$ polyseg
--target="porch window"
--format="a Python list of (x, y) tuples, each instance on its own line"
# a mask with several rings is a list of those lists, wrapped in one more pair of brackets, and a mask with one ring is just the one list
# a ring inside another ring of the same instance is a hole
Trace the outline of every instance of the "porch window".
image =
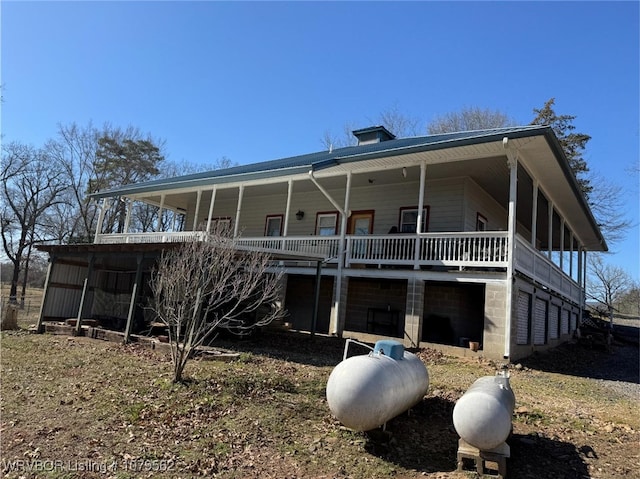
[(323, 236), (331, 236), (337, 234), (337, 225), (338, 213), (318, 213), (316, 220), (316, 235)]
[(478, 213), (477, 212), (476, 227), (476, 231), (486, 231), (487, 229), (487, 224), (488, 222), (486, 218), (482, 214)]
[[(400, 209), (400, 233), (416, 233), (417, 229), (418, 207), (404, 207)], [(421, 232), (427, 232), (428, 230), (429, 206), (425, 206), (422, 213)]]
[(282, 232), (283, 215), (268, 215), (266, 218), (265, 232), (265, 236), (281, 236)]

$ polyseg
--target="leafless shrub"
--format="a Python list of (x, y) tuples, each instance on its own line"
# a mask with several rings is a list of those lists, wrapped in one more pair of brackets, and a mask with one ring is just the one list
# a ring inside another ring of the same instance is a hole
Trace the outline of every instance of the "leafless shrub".
[(203, 241), (190, 241), (164, 253), (152, 275), (150, 284), (153, 295), (153, 308), (158, 319), (168, 327), (174, 371), (173, 382), (181, 382), (184, 368), (196, 349), (212, 336), (219, 327), (241, 333), (267, 324), (283, 315), (285, 311), (275, 306), (282, 272), (268, 272), (272, 259), (265, 252), (239, 250), (228, 226), (221, 224)]

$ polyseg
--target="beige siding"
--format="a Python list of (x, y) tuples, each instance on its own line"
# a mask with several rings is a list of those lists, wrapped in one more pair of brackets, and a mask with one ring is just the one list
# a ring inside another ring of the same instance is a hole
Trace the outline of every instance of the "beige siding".
[[(392, 226), (399, 226), (400, 208), (417, 207), (419, 199), (419, 182), (403, 182), (379, 186), (354, 187), (351, 192), (350, 205), (351, 211), (374, 210), (374, 234), (386, 234)], [(430, 207), (428, 231), (433, 232), (461, 231), (464, 223), (464, 178), (426, 181), (424, 203)], [(286, 188), (283, 187), (283, 193), (274, 195), (256, 195), (245, 191), (240, 219), (240, 226), (243, 236), (262, 236), (264, 232), (266, 216), (284, 214), (286, 210)], [(335, 211), (335, 206), (317, 189), (306, 192), (296, 192), (294, 182), (294, 192), (292, 196), (288, 235), (293, 236), (315, 234), (316, 213), (320, 212)], [(216, 198), (212, 217), (226, 217), (235, 218), (238, 194), (236, 189), (231, 198)], [(208, 214), (210, 197), (207, 193), (202, 196), (198, 217), (198, 224), (204, 223)], [(196, 199), (195, 193), (189, 203), (185, 226), (186, 230), (192, 230)], [(336, 189), (327, 191), (340, 205), (344, 204), (345, 189)], [(301, 209), (305, 214), (303, 220), (296, 220), (295, 213)], [(231, 196), (228, 191), (224, 193), (226, 197)]]
[(480, 187), (476, 182), (468, 177), (465, 182), (465, 208), (464, 231), (475, 231), (477, 215), (479, 213), (487, 219), (487, 230), (492, 231), (503, 231), (507, 229), (508, 211)]

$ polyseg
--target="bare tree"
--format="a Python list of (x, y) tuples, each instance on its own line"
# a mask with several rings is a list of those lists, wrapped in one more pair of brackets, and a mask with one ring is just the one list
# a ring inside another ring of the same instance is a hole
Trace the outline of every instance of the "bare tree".
[(428, 124), (427, 128), (428, 134), (440, 134), (453, 132), (478, 130), (504, 127), (516, 125), (518, 123), (506, 114), (498, 110), (484, 109), (477, 107), (465, 107), (459, 111), (437, 116)]
[[(395, 105), (384, 110), (375, 118), (369, 118), (366, 126), (375, 125), (381, 125), (397, 137), (419, 136), (424, 130), (422, 120), (402, 112), (397, 105)], [(352, 132), (360, 128), (353, 121), (344, 123), (341, 134), (336, 135), (327, 129), (324, 134), (321, 142), (326, 149), (331, 149), (357, 145), (357, 141)]]
[(410, 116), (407, 114), (400, 111), (396, 104), (380, 113), (376, 122), (386, 127), (385, 128), (398, 137), (402, 137), (417, 136), (423, 133), (422, 121), (419, 118)]
[(69, 242), (86, 242), (90, 241), (95, 231), (95, 227), (98, 210), (95, 204), (87, 197), (89, 180), (95, 176), (96, 153), (100, 132), (91, 122), (83, 127), (73, 123), (69, 125), (58, 125), (58, 133), (56, 138), (48, 142), (45, 147), (51, 156), (62, 165), (65, 171), (72, 201), (71, 211), (65, 211), (64, 219), (66, 224), (58, 224), (58, 229), (69, 229), (66, 233), (57, 235), (63, 237)]
[(618, 309), (622, 312), (626, 314), (633, 315), (640, 318), (640, 282), (634, 281), (626, 293), (621, 297), (618, 305)]
[(590, 279), (588, 283), (588, 295), (603, 306), (609, 317), (610, 323), (610, 327), (613, 328), (613, 314), (616, 309), (616, 305), (633, 285), (630, 277), (626, 271), (620, 267), (606, 263), (602, 254), (592, 253), (589, 258), (589, 273)]
[(34, 244), (48, 240), (43, 234), (47, 211), (64, 200), (67, 187), (64, 174), (58, 163), (41, 150), (15, 142), (6, 145), (3, 149), (2, 189), (0, 193), (4, 204), (0, 212), (0, 232), (5, 253), (13, 265), (13, 271), (10, 292), (10, 301), (17, 302), (17, 290), (20, 271), (24, 267), (24, 278), (27, 276), (30, 255)]
[(599, 174), (591, 173), (588, 181), (592, 188), (588, 196), (589, 205), (603, 234), (610, 245), (623, 240), (632, 224), (632, 222), (627, 215), (628, 210), (626, 207), (628, 195), (621, 186)]
[(271, 257), (266, 253), (254, 251), (239, 251), (228, 227), (220, 224), (206, 241), (191, 241), (165, 253), (159, 261), (150, 281), (151, 290), (153, 294), (153, 308), (158, 319), (168, 327), (173, 364), (173, 382), (181, 382), (185, 365), (198, 347), (211, 338), (218, 327), (243, 332), (266, 324), (283, 315), (283, 311), (275, 306), (282, 272), (267, 273)]
[(341, 134), (335, 134), (329, 130), (325, 130), (321, 142), (327, 150), (332, 150), (338, 148), (353, 146), (357, 145), (357, 139), (353, 136), (352, 132), (357, 129), (355, 122), (347, 122), (343, 125)]
[[(65, 224), (58, 225), (57, 229), (70, 228), (65, 237), (68, 242), (90, 242), (95, 232), (98, 209), (96, 203), (90, 200), (89, 194), (124, 184), (162, 176), (158, 166), (162, 166), (164, 141), (143, 135), (140, 129), (130, 126), (123, 129), (107, 123), (101, 128), (97, 128), (91, 122), (84, 126), (80, 126), (74, 123), (67, 125), (59, 125), (56, 138), (48, 142), (45, 147), (48, 153), (64, 166), (72, 200), (73, 212), (67, 211), (64, 217)], [(121, 229), (124, 218), (123, 202), (114, 202), (106, 218), (107, 228), (114, 229), (116, 222)], [(153, 218), (144, 217), (145, 223), (151, 223)], [(138, 217), (143, 215), (143, 211), (138, 213)]]

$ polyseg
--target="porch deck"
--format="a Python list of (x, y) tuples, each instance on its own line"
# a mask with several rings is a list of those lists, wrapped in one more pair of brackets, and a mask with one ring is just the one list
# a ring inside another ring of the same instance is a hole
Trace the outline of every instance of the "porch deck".
[[(508, 268), (508, 232), (467, 232), (373, 235), (359, 236), (346, 234), (344, 248), (344, 266), (348, 268), (356, 265), (397, 266), (415, 269), (431, 266), (454, 268)], [(541, 285), (557, 292), (576, 302), (581, 302), (582, 290), (578, 283), (540, 252), (536, 250), (521, 237), (516, 236), (514, 263), (516, 271), (528, 276)], [(339, 263), (341, 236), (289, 236), (285, 237), (239, 237), (236, 243), (242, 247), (277, 253), (303, 254), (323, 257), (327, 263)], [(99, 234), (95, 241), (100, 244), (163, 243), (183, 242), (191, 239), (206, 240), (208, 236), (205, 231), (187, 232), (136, 233), (118, 234)]]

